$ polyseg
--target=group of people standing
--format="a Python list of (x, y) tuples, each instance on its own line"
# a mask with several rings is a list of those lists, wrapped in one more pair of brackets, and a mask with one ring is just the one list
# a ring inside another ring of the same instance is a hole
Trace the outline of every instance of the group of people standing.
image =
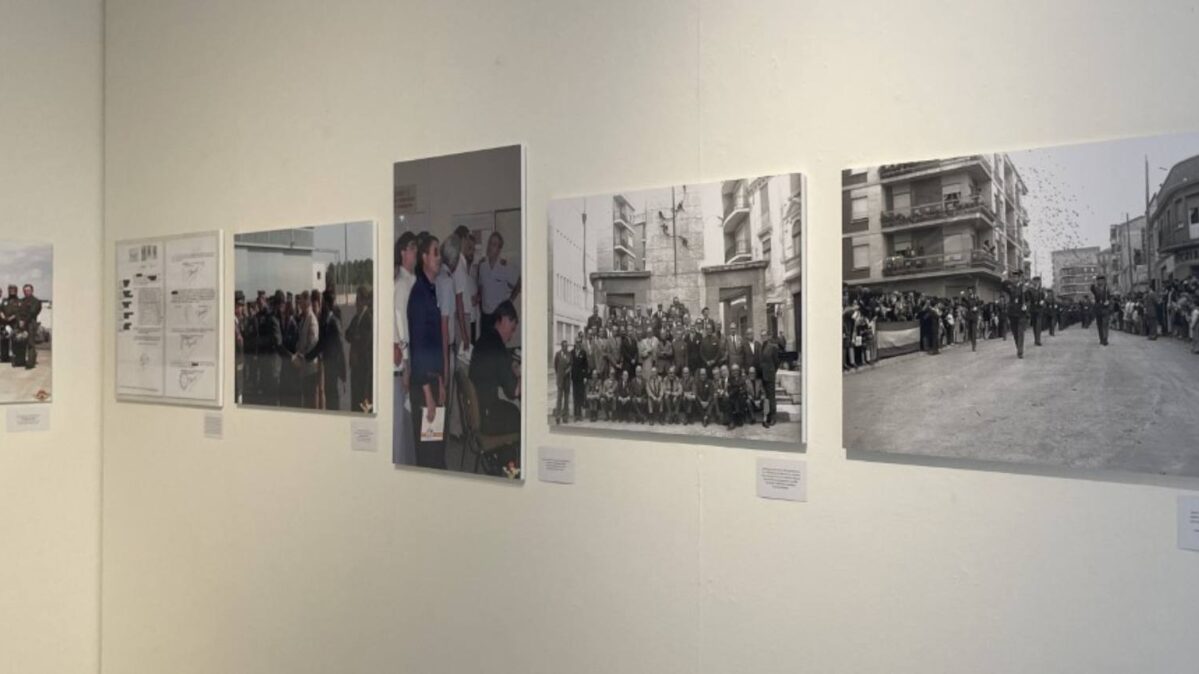
[(285, 293), (280, 289), (269, 295), (260, 289), (252, 302), (248, 302), (242, 291), (235, 291), (236, 378), (235, 387), (238, 400), (243, 404), (368, 413), (373, 411), (373, 351), (374, 335), (373, 290), (367, 283), (356, 288), (353, 317), (346, 323), (333, 286), (329, 285), (324, 291), (316, 289)]
[[(397, 412), (394, 463), (446, 469), (446, 438), (469, 430), (461, 417), (465, 401), (472, 396), (478, 402), (479, 427), (472, 431), (496, 437), (520, 433), (521, 364), (509, 347), (520, 323), (516, 305), (521, 289), (520, 271), (501, 256), (505, 240), (499, 232), (489, 233), (485, 258), (475, 260), (475, 238), (468, 228), (460, 227), (443, 240), (427, 232), (403, 232), (395, 242), (395, 321), (393, 352)], [(521, 469), (519, 440), (481, 458), (485, 473), (515, 477)], [(435, 421), (439, 408), (443, 411), (440, 440), (421, 432)], [(464, 371), (472, 391), (457, 390), (455, 372)]]
[(1012, 334), (1019, 358), (1023, 358), (1025, 332), (1031, 327), (1035, 346), (1041, 346), (1043, 332), (1052, 336), (1076, 323), (1087, 329), (1095, 322), (1100, 345), (1108, 345), (1110, 327), (1154, 340), (1161, 334), (1171, 334), (1191, 341), (1192, 352), (1199, 353), (1199, 280), (1171, 281), (1164, 284), (1165, 298), (1159, 293), (1157, 282), (1151, 282), (1148, 289), (1123, 296), (1110, 290), (1105, 275), (1098, 275), (1090, 289), (1090, 296), (1077, 301), (1060, 301), (1052, 289), (1045, 289), (1039, 276), (1026, 281), (1018, 268), (1000, 285), (1000, 293), (994, 301), (983, 301), (971, 287), (954, 298), (941, 298), (914, 292), (873, 293), (867, 288), (843, 289), (843, 369), (848, 371), (875, 363), (877, 324), (886, 321), (920, 321), (920, 350), (936, 355), (943, 346), (969, 341), (975, 350), (979, 339), (1007, 338), (1008, 333)]
[(722, 333), (706, 306), (695, 320), (677, 296), (669, 307), (608, 307), (607, 318), (601, 316), (598, 304), (573, 346), (563, 339), (554, 358), (557, 398), (554, 411), (555, 424), (605, 420), (649, 424), (724, 424), (729, 430), (758, 421), (766, 428), (777, 422), (776, 380), (787, 344), (781, 332), (772, 337), (763, 329), (756, 340), (752, 329), (741, 331), (735, 321)]
[(22, 294), (18, 296), (18, 286), (12, 285), (7, 286), (7, 294), (0, 302), (0, 363), (10, 364), (14, 368), (34, 369), (38, 362), (36, 344), (40, 338), (41, 329), (39, 319), (42, 309), (42, 302), (34, 295), (34, 287), (30, 284), (25, 284), (21, 290)]

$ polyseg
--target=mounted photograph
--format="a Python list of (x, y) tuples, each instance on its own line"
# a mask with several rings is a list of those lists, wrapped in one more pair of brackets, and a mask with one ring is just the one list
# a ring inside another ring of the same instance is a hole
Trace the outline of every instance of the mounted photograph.
[(523, 480), (523, 346), (524, 150), (516, 145), (395, 163), (394, 167), (394, 284), (393, 385), (394, 389), (393, 464)]
[(0, 241), (0, 286), (4, 293), (0, 298), (0, 404), (50, 402), (52, 393), (53, 279), (53, 250), (51, 244)]
[(1199, 421), (1194, 402), (1199, 393), (1199, 135), (1190, 134), (1113, 141), (881, 165), (842, 172), (842, 334), (844, 443), (851, 456), (901, 455), (965, 461), (1199, 477)]
[(543, 410), (554, 432), (630, 433), (691, 438), (727, 445), (755, 441), (786, 452), (802, 450), (802, 233), (804, 222), (804, 178), (794, 173), (551, 200), (548, 209), (551, 283), (548, 399)]
[(234, 311), (236, 364), (235, 397), (238, 405), (368, 415), (375, 415), (374, 348), (375, 321), (374, 298), (376, 233), (374, 222), (354, 222), (236, 234), (234, 239), (235, 267)]

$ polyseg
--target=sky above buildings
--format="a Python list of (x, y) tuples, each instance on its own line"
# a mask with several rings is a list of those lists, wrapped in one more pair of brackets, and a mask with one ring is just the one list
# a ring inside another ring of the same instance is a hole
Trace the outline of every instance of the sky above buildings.
[(348, 261), (374, 259), (374, 227), (370, 221), (344, 224), (319, 226), (314, 228), (314, 242), (321, 259)]
[(1174, 164), (1199, 153), (1199, 134), (1179, 134), (1009, 152), (1028, 189), (1024, 202), (1030, 221), (1027, 235), (1034, 253), (1036, 271), (1043, 276), (1046, 284), (1052, 283), (1051, 254), (1053, 250), (1091, 246), (1110, 247), (1110, 225), (1144, 214), (1146, 207), (1146, 158), (1150, 195), (1156, 192)]
[(45, 300), (51, 300), (53, 295), (52, 291), (53, 281), (52, 246), (45, 244), (38, 244), (7, 242), (0, 241), (0, 287), (0, 292), (7, 293), (6, 286), (32, 284), (35, 288), (35, 295)]

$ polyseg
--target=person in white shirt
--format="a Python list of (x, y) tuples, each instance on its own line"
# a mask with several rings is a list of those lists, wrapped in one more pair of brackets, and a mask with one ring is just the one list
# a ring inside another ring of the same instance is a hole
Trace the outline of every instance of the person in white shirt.
[(495, 310), (503, 301), (510, 301), (517, 306), (521, 285), (520, 271), (500, 256), (504, 243), (502, 235), (498, 232), (493, 232), (488, 239), (486, 258), (479, 263), (478, 280), (481, 298), (481, 331), (485, 331), (495, 323)]
[(396, 240), (394, 262), (396, 270), (395, 277), (393, 351), (394, 378), (393, 386), (395, 406), (393, 440), (393, 464), (414, 465), (416, 461), (415, 439), (412, 430), (411, 411), (409, 399), (410, 371), (408, 365), (411, 357), (409, 343), (409, 330), (407, 314), (408, 301), (416, 278), (414, 273), (417, 248), (415, 235), (411, 232), (405, 232)]
[(459, 262), (454, 274), (455, 289), (461, 294), (463, 302), (463, 313), (461, 317), (466, 328), (467, 340), (466, 345), (472, 344), (478, 338), (477, 326), (479, 318), (478, 297), (477, 263), (475, 259), (476, 242), (474, 236), (466, 226), (461, 225), (453, 232), (459, 239), (462, 248)]
[(443, 379), (446, 389), (446, 433), (452, 433), (457, 427), (457, 407), (453, 403), (456, 393), (454, 374), (457, 370), (460, 350), (470, 345), (465, 336), (466, 325), (463, 319), (463, 299), (454, 282), (454, 276), (461, 258), (460, 241), (456, 235), (451, 235), (441, 242), (441, 253), (442, 267), (434, 282), (439, 310), (441, 314), (443, 366)]

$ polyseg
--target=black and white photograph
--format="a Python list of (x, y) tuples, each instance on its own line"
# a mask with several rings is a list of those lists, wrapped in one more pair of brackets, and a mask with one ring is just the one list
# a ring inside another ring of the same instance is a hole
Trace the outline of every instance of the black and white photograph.
[(802, 450), (802, 230), (804, 222), (804, 182), (802, 174), (791, 173), (552, 200), (548, 209), (552, 293), (549, 321), (549, 394), (543, 409), (554, 432), (632, 433), (690, 437), (710, 443), (756, 441), (785, 452)]
[(374, 351), (375, 223), (353, 222), (236, 234), (234, 243), (235, 261), (234, 315), (235, 347), (235, 395), (238, 405), (368, 415), (375, 415)]
[(850, 452), (1142, 474), (1199, 476), (1199, 420), (1194, 403), (1199, 395), (1199, 135), (1189, 134), (1112, 141), (890, 164), (842, 172), (842, 332), (844, 444)]
[(0, 404), (50, 402), (52, 389), (53, 278), (53, 252), (50, 244), (0, 241), (0, 288), (4, 293), (0, 300)]
[(393, 376), (394, 381), (393, 464), (517, 480), (523, 479), (523, 347), (524, 154), (522, 146), (516, 145), (395, 163), (394, 168), (394, 293)]

